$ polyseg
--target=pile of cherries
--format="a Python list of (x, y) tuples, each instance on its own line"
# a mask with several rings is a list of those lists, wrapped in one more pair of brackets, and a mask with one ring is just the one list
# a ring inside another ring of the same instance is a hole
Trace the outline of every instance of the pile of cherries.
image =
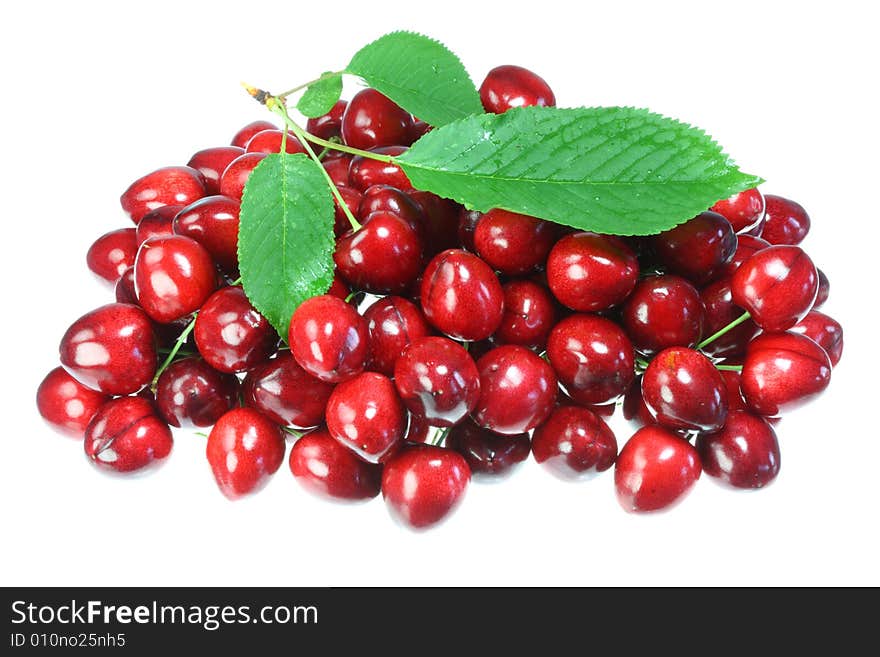
[[(807, 213), (796, 202), (748, 189), (661, 235), (621, 237), (584, 232), (497, 208), (482, 215), (412, 186), (398, 166), (330, 150), (322, 163), (362, 227), (355, 231), (337, 206), (336, 277), (329, 291), (298, 306), (283, 337), (255, 310), (237, 281), (237, 239), (240, 199), (248, 175), (267, 153), (304, 151), (298, 139), (261, 120), (241, 128), (229, 145), (198, 151), (186, 165), (161, 168), (135, 181), (120, 197), (134, 225), (101, 235), (87, 252), (88, 267), (115, 286), (116, 301), (86, 313), (72, 324), (60, 342), (61, 366), (49, 372), (36, 393), (39, 411), (49, 423), (84, 440), (86, 456), (99, 468), (119, 472), (138, 471), (165, 459), (172, 450), (172, 427), (209, 427), (206, 457), (220, 490), (230, 499), (256, 492), (281, 467), (290, 438), (289, 467), (295, 478), (311, 491), (334, 499), (363, 500), (382, 494), (393, 516), (412, 528), (430, 527), (459, 504), (471, 478), (501, 477), (529, 456), (564, 480), (583, 480), (613, 467), (618, 499), (627, 512), (667, 508), (687, 494), (703, 471), (736, 488), (761, 488), (779, 473), (780, 452), (773, 424), (780, 415), (825, 389), (842, 350), (842, 330), (834, 319), (816, 310), (828, 297), (828, 281), (799, 246), (811, 226)], [(375, 90), (366, 88), (307, 125), (308, 132), (361, 149), (399, 154), (430, 128)], [(490, 72), (479, 90), (486, 111), (499, 113), (522, 105), (554, 105), (554, 95), (543, 79), (520, 67), (501, 66)], [(605, 420), (618, 407), (640, 427), (621, 448)]]

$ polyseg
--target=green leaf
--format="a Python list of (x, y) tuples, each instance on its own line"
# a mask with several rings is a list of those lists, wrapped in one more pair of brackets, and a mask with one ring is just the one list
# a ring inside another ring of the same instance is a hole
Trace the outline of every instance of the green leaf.
[(252, 172), (245, 187), (241, 205), (238, 249), (239, 265), (244, 291), (253, 305), (275, 328), (281, 337), (286, 339), (291, 315), (304, 300), (328, 291), (333, 279), (334, 224), (334, 207), (331, 193), (317, 164), (304, 155), (280, 153), (268, 155)]
[(653, 234), (682, 223), (721, 199), (763, 182), (758, 177), (742, 173), (716, 143), (702, 131), (681, 122), (641, 109), (616, 107), (565, 109), (550, 107), (515, 108), (501, 115), (476, 115), (429, 132), (396, 160), (416, 188), (430, 191), (480, 211), (498, 207), (582, 229), (621, 235)]
[(434, 126), (440, 126), (483, 111), (477, 89), (457, 56), (439, 42), (422, 35), (410, 32), (400, 31), (387, 34), (356, 52), (345, 72), (361, 77), (369, 84), (420, 119)]
[(309, 86), (299, 100), (296, 106), (299, 112), (308, 118), (317, 118), (329, 112), (342, 95), (342, 79), (341, 74), (334, 74), (329, 72), (323, 74), (321, 78)]

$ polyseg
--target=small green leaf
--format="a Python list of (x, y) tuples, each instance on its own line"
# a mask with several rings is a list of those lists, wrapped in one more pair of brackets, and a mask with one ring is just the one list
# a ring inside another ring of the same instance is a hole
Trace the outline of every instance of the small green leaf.
[(442, 44), (425, 36), (410, 32), (400, 31), (387, 34), (356, 52), (345, 72), (361, 77), (369, 84), (420, 119), (434, 126), (440, 126), (483, 111), (478, 91), (458, 57)]
[(241, 205), (238, 249), (239, 265), (243, 287), (251, 303), (276, 329), (285, 340), (292, 312), (305, 300), (328, 291), (333, 279), (334, 224), (334, 207), (331, 193), (317, 164), (303, 154), (269, 154), (252, 172), (245, 187)]
[(487, 114), (469, 117), (429, 132), (396, 160), (416, 188), (430, 191), (480, 211), (498, 207), (582, 229), (621, 235), (653, 234), (680, 224), (722, 199), (763, 182), (758, 177), (742, 173), (714, 141), (701, 130), (643, 109), (617, 107), (565, 109), (550, 107), (514, 108), (500, 115)]
[(308, 118), (317, 118), (329, 112), (342, 95), (342, 79), (341, 74), (335, 74), (328, 72), (308, 87), (297, 103), (297, 108), (299, 112)]

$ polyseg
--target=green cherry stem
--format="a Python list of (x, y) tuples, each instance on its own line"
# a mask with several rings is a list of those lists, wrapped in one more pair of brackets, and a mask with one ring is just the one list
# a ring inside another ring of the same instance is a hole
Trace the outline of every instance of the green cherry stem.
[(155, 393), (158, 380), (162, 374), (173, 361), (183, 344), (187, 341), (188, 337), (194, 328), (197, 316), (197, 313), (179, 335), (171, 349), (162, 364), (158, 368), (150, 386), (151, 390)]
[(336, 150), (358, 156), (386, 163), (394, 163), (395, 159), (393, 156), (377, 153), (356, 148), (342, 144), (343, 143), (323, 139), (309, 133), (303, 131), (303, 138), (313, 143), (328, 149)]
[(713, 342), (715, 340), (721, 337), (734, 328), (751, 318), (750, 312), (744, 312), (741, 316), (731, 322), (730, 323), (699, 343), (696, 347), (696, 349), (701, 349)]
[(717, 370), (726, 371), (741, 372), (744, 366), (740, 365), (730, 365), (716, 364), (715, 366)]
[(431, 443), (434, 446), (442, 446), (451, 430), (451, 427), (444, 427), (444, 428), (436, 432), (434, 439)]
[(334, 72), (326, 72), (314, 80), (304, 83), (277, 95), (276, 98), (282, 100), (286, 100), (287, 97), (312, 85), (332, 77), (341, 76), (345, 71), (336, 71)]

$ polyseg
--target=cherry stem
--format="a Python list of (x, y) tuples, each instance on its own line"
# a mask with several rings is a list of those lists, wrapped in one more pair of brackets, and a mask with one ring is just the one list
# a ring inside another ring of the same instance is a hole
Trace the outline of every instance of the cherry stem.
[(717, 339), (721, 337), (734, 328), (751, 318), (750, 312), (744, 312), (741, 316), (731, 322), (730, 323), (699, 343), (696, 347), (696, 349), (701, 349), (708, 345)]
[(293, 436), (298, 439), (302, 437), (304, 433), (287, 426), (281, 426), (281, 429), (286, 433)]
[(158, 380), (161, 375), (173, 361), (183, 344), (187, 341), (188, 337), (194, 328), (197, 316), (197, 313), (183, 330), (177, 338), (173, 346), (163, 362), (157, 370), (153, 378), (150, 386), (151, 390), (155, 393)]
[(741, 372), (744, 366), (740, 365), (731, 365), (715, 364), (716, 369), (723, 371), (728, 371)]
[(442, 446), (446, 439), (452, 427), (445, 427), (438, 431), (437, 431), (434, 439), (431, 444), (434, 446)]
[(312, 85), (329, 78), (342, 75), (345, 71), (336, 71), (334, 72), (326, 72), (314, 80), (301, 84), (278, 95), (275, 97), (281, 100), (285, 100), (289, 96)]

